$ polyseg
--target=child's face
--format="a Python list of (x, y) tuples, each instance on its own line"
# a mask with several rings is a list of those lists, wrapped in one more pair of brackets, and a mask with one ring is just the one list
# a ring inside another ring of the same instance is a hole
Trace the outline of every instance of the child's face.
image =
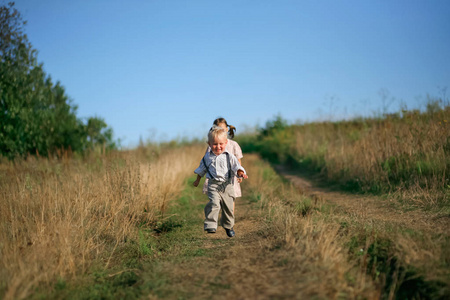
[(225, 151), (225, 148), (227, 144), (228, 140), (225, 136), (218, 136), (214, 138), (214, 140), (209, 143), (210, 146), (214, 154), (219, 155)]

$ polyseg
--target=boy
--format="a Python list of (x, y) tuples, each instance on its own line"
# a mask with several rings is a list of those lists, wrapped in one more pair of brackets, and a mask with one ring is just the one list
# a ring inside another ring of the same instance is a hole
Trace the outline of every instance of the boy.
[(205, 175), (209, 179), (208, 190), (209, 203), (204, 207), (205, 215), (204, 230), (209, 233), (216, 233), (218, 218), (220, 209), (222, 208), (222, 225), (229, 237), (234, 237), (235, 233), (233, 229), (234, 223), (234, 215), (233, 204), (235, 196), (233, 182), (236, 175), (243, 178), (248, 178), (244, 169), (239, 163), (237, 158), (233, 155), (227, 152), (226, 147), (228, 141), (227, 136), (227, 131), (219, 126), (213, 126), (208, 134), (208, 143), (211, 147), (211, 151), (207, 152), (200, 163), (199, 167), (194, 171), (198, 176), (196, 180), (193, 184), (196, 188), (199, 184), (200, 178)]

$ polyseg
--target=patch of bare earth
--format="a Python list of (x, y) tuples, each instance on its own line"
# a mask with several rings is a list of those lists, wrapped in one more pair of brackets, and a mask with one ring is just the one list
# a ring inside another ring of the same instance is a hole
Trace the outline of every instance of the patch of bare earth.
[(273, 247), (270, 237), (264, 233), (257, 211), (250, 203), (238, 199), (236, 207), (237, 215), (235, 227), (236, 237), (232, 238), (227, 237), (224, 229), (219, 227), (216, 234), (206, 234), (199, 229), (199, 235), (205, 235), (203, 248), (208, 253), (204, 256), (200, 256), (177, 265), (175, 270), (171, 264), (166, 266), (172, 282), (171, 286), (173, 290), (177, 290), (178, 297), (182, 293), (186, 298), (199, 299), (297, 299), (300, 292), (295, 288), (295, 279), (286, 273), (286, 267), (282, 262), (283, 258)]
[(447, 216), (443, 216), (417, 209), (417, 210), (404, 211), (399, 209), (395, 209), (388, 200), (384, 200), (374, 196), (358, 195), (335, 191), (315, 185), (312, 181), (297, 174), (284, 166), (279, 165), (275, 167), (277, 172), (292, 183), (304, 193), (314, 198), (320, 199), (337, 206), (337, 208), (348, 214), (359, 218), (360, 220), (370, 222), (377, 221), (412, 229), (426, 232), (441, 233), (447, 235), (450, 233), (450, 218)]

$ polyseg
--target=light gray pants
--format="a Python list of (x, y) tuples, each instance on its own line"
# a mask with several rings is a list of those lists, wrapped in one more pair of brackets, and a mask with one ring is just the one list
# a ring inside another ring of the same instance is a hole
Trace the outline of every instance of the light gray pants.
[(234, 224), (234, 215), (233, 204), (235, 197), (233, 184), (229, 183), (218, 182), (213, 180), (209, 180), (208, 187), (208, 191), (209, 203), (206, 205), (204, 210), (205, 214), (204, 229), (217, 229), (217, 225), (220, 209), (222, 209), (222, 214), (221, 221), (222, 225), (225, 229), (229, 229), (233, 228)]

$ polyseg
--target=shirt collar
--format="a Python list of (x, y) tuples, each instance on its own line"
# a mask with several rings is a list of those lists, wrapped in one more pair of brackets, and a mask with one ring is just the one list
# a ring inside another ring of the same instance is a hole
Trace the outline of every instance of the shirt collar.
[(229, 152), (226, 148), (220, 155), (216, 155), (212, 150), (211, 148), (210, 150), (210, 154), (215, 156), (219, 156), (225, 153), (228, 153), (229, 155)]

